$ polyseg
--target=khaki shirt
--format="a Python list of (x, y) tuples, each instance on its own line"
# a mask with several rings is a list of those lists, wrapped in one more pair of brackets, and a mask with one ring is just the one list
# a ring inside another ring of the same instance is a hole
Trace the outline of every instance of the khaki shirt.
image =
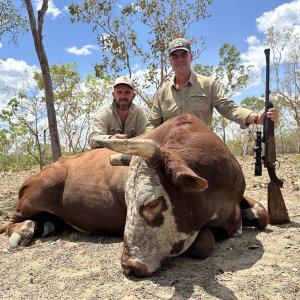
[(252, 111), (246, 108), (241, 107), (237, 105), (225, 95), (223, 90), (210, 78), (200, 75), (199, 75), (192, 71), (187, 86), (181, 90), (177, 90), (175, 86), (175, 76), (160, 89), (154, 97), (152, 107), (149, 118), (150, 126), (147, 127), (147, 131), (158, 126), (162, 123), (171, 118), (185, 113), (189, 113), (194, 115), (210, 126), (212, 122), (213, 109), (216, 108), (219, 113), (224, 117), (241, 125), (242, 128), (246, 128), (246, 120)]
[(113, 104), (101, 108), (92, 119), (91, 126), (88, 138), (88, 142), (91, 148), (95, 148), (99, 147), (97, 141), (110, 138), (113, 134), (127, 134), (129, 138), (140, 135), (140, 134), (144, 133), (148, 124), (148, 121), (141, 107), (138, 106), (133, 103), (129, 109), (124, 128), (123, 128), (119, 117), (116, 111), (115, 103), (111, 103)]

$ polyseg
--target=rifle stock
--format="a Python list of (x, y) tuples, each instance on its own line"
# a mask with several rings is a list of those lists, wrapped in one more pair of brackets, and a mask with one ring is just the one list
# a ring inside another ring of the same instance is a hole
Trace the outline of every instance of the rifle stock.
[(283, 186), (283, 181), (277, 177), (275, 167), (277, 159), (276, 158), (276, 150), (274, 130), (274, 124), (266, 115), (268, 109), (273, 107), (272, 103), (269, 100), (269, 96), (270, 92), (269, 88), (270, 82), (269, 78), (270, 68), (270, 49), (265, 49), (266, 63), (266, 81), (265, 104), (265, 115), (263, 127), (263, 136), (262, 140), (265, 145), (264, 150), (264, 154), (263, 159), (264, 163), (264, 167), (266, 167), (270, 178), (270, 182), (268, 184), (268, 202), (269, 224), (282, 224), (290, 222), (290, 220), (280, 188)]

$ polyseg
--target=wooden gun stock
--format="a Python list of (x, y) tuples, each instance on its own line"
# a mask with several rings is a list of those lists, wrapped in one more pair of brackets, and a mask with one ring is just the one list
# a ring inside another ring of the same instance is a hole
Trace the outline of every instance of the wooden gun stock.
[(269, 223), (274, 225), (278, 224), (282, 224), (289, 223), (290, 221), (289, 217), (280, 188), (274, 181), (270, 181), (268, 184), (268, 207), (269, 219)]
[(265, 157), (264, 156), (265, 166), (267, 168), (270, 179), (270, 181), (268, 184), (268, 202), (269, 224), (284, 224), (290, 222), (290, 220), (280, 188), (283, 186), (283, 181), (277, 177), (275, 170), (276, 156), (275, 146), (275, 142), (274, 133), (274, 123), (269, 120), (265, 120), (270, 123), (268, 124), (269, 128), (269, 136), (267, 136), (266, 146), (268, 150)]
[[(267, 168), (270, 179), (268, 186), (268, 202), (269, 224), (282, 224), (290, 222), (290, 220), (280, 188), (283, 186), (283, 181), (277, 177), (275, 170), (276, 158), (276, 149), (274, 131), (274, 123), (270, 119), (265, 116), (264, 125), (264, 132), (263, 141), (265, 144), (265, 154), (263, 158), (264, 162), (264, 166)], [(265, 49), (266, 61), (266, 76), (265, 115), (269, 108), (273, 107), (272, 103), (269, 100), (269, 81), (270, 49)]]

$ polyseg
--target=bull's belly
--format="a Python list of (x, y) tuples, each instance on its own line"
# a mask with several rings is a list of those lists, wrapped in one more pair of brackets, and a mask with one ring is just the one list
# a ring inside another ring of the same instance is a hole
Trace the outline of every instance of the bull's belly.
[(106, 208), (91, 209), (83, 207), (79, 210), (72, 210), (65, 207), (63, 211), (57, 212), (50, 212), (55, 214), (72, 227), (81, 232), (90, 233), (88, 234), (96, 233), (118, 235), (122, 235), (124, 230), (126, 217), (126, 210), (118, 208)]

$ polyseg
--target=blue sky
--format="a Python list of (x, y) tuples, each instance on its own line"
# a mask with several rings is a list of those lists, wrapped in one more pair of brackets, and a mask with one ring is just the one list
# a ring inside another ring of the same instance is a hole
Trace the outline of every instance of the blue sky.
[[(211, 64), (216, 65), (218, 60), (218, 50), (225, 42), (235, 45), (242, 54), (243, 62), (256, 65), (257, 75), (254, 76), (255, 80), (250, 83), (248, 88), (236, 97), (237, 101), (251, 95), (260, 96), (265, 91), (261, 81), (260, 69), (265, 60), (263, 51), (264, 47), (262, 43), (265, 36), (266, 29), (271, 26), (281, 28), (286, 25), (300, 26), (300, 0), (289, 1), (271, 0), (213, 0), (212, 5), (208, 7), (211, 17), (194, 26), (189, 33), (197, 38), (201, 35), (205, 36), (207, 49), (202, 53), (198, 62), (205, 64)], [(66, 8), (69, 4), (83, 1), (53, 0), (49, 2), (49, 9), (45, 19), (44, 28), (44, 44), (50, 65), (74, 62), (78, 63), (80, 74), (84, 80), (88, 74), (93, 74), (93, 64), (98, 63), (101, 53), (97, 47), (96, 36), (87, 24), (79, 23), (71, 24), (70, 16)], [(30, 73), (39, 66), (31, 34), (29, 33), (19, 37), (19, 46), (9, 43), (4, 36), (0, 42), (0, 109), (6, 100), (4, 89), (12, 91), (21, 84), (25, 73)], [(31, 0), (36, 8), (41, 0)], [(21, 1), (14, 0), (16, 7), (20, 5)], [(119, 1), (120, 6), (125, 1)]]

